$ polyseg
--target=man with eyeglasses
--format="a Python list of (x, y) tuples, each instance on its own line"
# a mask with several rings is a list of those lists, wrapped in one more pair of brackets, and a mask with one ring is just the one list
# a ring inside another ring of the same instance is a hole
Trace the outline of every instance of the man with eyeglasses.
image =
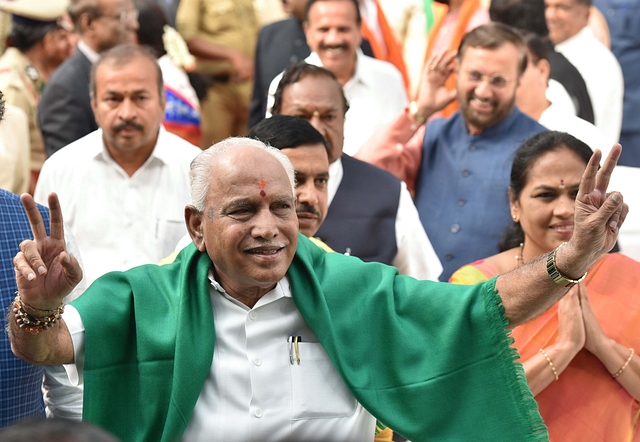
[(74, 141), (98, 129), (90, 104), (89, 81), (91, 66), (99, 57), (100, 53), (120, 44), (135, 42), (138, 27), (137, 14), (132, 0), (72, 0), (69, 11), (80, 37), (76, 53), (58, 68), (52, 76), (43, 93), (38, 109), (40, 126), (44, 140), (47, 157)]
[[(510, 222), (507, 193), (512, 155), (522, 142), (545, 128), (518, 110), (514, 103), (516, 90), (527, 63), (526, 43), (515, 29), (498, 23), (490, 23), (476, 28), (464, 37), (457, 53), (436, 54), (428, 62), (418, 99), (392, 122), (375, 133), (359, 151), (356, 157), (384, 168), (404, 180), (415, 193), (415, 202), (425, 229), (444, 268), (439, 280), (447, 281), (454, 271), (463, 265), (496, 252), (499, 237)], [(461, 109), (450, 118), (432, 120), (424, 127), (423, 122), (454, 99), (458, 100)], [(457, 71), (456, 91), (448, 91), (444, 83), (453, 71)]]

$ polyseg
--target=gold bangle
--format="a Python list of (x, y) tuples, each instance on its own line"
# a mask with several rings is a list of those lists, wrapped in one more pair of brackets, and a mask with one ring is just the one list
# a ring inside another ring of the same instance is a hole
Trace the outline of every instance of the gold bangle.
[(624, 370), (626, 369), (633, 357), (634, 353), (634, 349), (632, 348), (630, 348), (630, 353), (628, 358), (621, 368), (615, 373), (613, 374), (612, 375), (613, 378), (616, 378), (621, 375)]
[(547, 259), (546, 266), (549, 277), (558, 285), (565, 286), (563, 287), (569, 288), (585, 279), (587, 275), (587, 271), (578, 280), (573, 280), (561, 274), (557, 267), (556, 257), (557, 251), (567, 243), (563, 241), (560, 245), (547, 255)]
[(539, 351), (546, 359), (554, 375), (556, 381), (560, 380), (559, 379), (559, 377), (555, 367), (552, 361), (545, 351), (541, 348)]

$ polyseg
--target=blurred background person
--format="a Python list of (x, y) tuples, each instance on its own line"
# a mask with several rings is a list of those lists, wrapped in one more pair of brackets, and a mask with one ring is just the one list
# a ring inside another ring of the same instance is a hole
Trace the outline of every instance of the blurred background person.
[(598, 40), (594, 36), (589, 24), (591, 0), (545, 0), (545, 13), (546, 23), (549, 30), (549, 38), (557, 51), (564, 55), (577, 69), (584, 79), (592, 104), (595, 118), (594, 123), (603, 133), (607, 142), (613, 144), (619, 141), (622, 123), (624, 83), (621, 67), (612, 52)]
[(593, 0), (594, 5), (601, 11), (605, 18), (610, 32), (611, 45), (610, 49), (616, 57), (621, 66), (624, 79), (624, 104), (623, 117), (620, 141), (624, 148), (619, 164), (630, 166), (640, 167), (640, 118), (640, 74), (640, 31), (640, 2), (632, 1), (606, 0)]
[(187, 72), (195, 69), (195, 60), (189, 53), (185, 43), (177, 32), (170, 27), (165, 13), (158, 4), (149, 0), (136, 0), (135, 5), (139, 15), (139, 27), (137, 31), (138, 43), (149, 47), (156, 54), (162, 73), (165, 92), (165, 112), (163, 123), (166, 130), (177, 135), (195, 145), (199, 145), (201, 116), (199, 101), (196, 92), (190, 82)]
[[(574, 286), (565, 297), (540, 316), (513, 329), (515, 345), (521, 356), (529, 385), (539, 405), (541, 414), (548, 428), (551, 440), (568, 441), (603, 440), (637, 441), (637, 421), (640, 414), (640, 359), (633, 349), (640, 348), (640, 299), (637, 295), (640, 284), (640, 263), (617, 252), (602, 256), (587, 273), (585, 279)], [(571, 238), (573, 231), (575, 202), (581, 177), (592, 154), (588, 145), (565, 133), (545, 131), (526, 141), (517, 151), (513, 163), (509, 193), (511, 214), (514, 222), (500, 244), (500, 253), (461, 268), (449, 280), (454, 283), (474, 284), (504, 273), (555, 249)]]
[(100, 53), (119, 44), (135, 42), (135, 32), (138, 28), (137, 13), (131, 0), (72, 0), (69, 13), (80, 36), (76, 52), (56, 70), (44, 89), (38, 108), (38, 121), (44, 140), (47, 157), (72, 142), (98, 129), (90, 104), (89, 89), (89, 79), (91, 66), (99, 57)]
[[(550, 78), (550, 65), (547, 47), (539, 36), (528, 31), (524, 36), (527, 46), (527, 66), (520, 80), (516, 93), (516, 103), (521, 111), (537, 121), (548, 129), (561, 131), (569, 133), (590, 146), (593, 150), (600, 149), (604, 156), (608, 155), (612, 145), (606, 142), (604, 136), (600, 130), (592, 124), (576, 116), (573, 112), (570, 101), (568, 107), (564, 102), (559, 104), (552, 100), (557, 97), (557, 93), (548, 94), (549, 88), (556, 82)], [(567, 96), (567, 100), (572, 100)]]
[(252, 0), (181, 0), (176, 16), (176, 27), (187, 43), (189, 50), (196, 58), (198, 72), (208, 75), (212, 81), (205, 98), (200, 101), (202, 115), (200, 147), (204, 149), (230, 136), (243, 136), (248, 130), (249, 107), (253, 85), (252, 81), (254, 68), (253, 63), (259, 27)]
[(0, 105), (4, 114), (4, 118), (0, 123), (0, 166), (0, 188), (16, 194), (20, 194), (29, 191), (29, 186), (31, 179), (29, 133), (27, 114), (21, 109), (15, 106), (5, 105), (2, 92), (0, 90)]
[(69, 0), (53, 0), (45, 2), (34, 0), (24, 0), (8, 1), (0, 1), (0, 10), (10, 13), (12, 18), (11, 29), (8, 39), (9, 46), (0, 58), (0, 89), (4, 94), (6, 102), (23, 110), (27, 116), (29, 129), (30, 168), (31, 172), (29, 192), (33, 194), (39, 173), (45, 158), (44, 142), (38, 123), (37, 108), (44, 85), (62, 62), (73, 54), (76, 44), (72, 25), (65, 13), (69, 4)]
[(119, 442), (119, 439), (107, 432), (107, 431), (87, 422), (79, 422), (62, 419), (32, 419), (28, 421), (19, 423), (0, 431), (0, 441), (5, 442), (22, 442), (28, 440), (48, 440), (58, 442)]

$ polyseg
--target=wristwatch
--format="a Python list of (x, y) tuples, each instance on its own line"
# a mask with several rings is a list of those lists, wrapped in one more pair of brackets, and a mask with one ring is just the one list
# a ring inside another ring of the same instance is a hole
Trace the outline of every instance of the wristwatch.
[(564, 242), (555, 249), (547, 255), (547, 259), (546, 266), (549, 277), (558, 285), (569, 288), (578, 283), (584, 280), (588, 272), (583, 275), (579, 279), (575, 280), (568, 278), (561, 274), (556, 265), (556, 258), (557, 252), (560, 248), (566, 244), (566, 242)]

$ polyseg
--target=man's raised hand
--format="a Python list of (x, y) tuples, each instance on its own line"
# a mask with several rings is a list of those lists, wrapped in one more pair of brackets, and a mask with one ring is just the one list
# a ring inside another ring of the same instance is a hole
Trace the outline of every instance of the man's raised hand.
[(17, 286), (23, 301), (29, 305), (38, 309), (48, 310), (57, 308), (65, 297), (82, 280), (82, 271), (76, 258), (67, 253), (64, 235), (64, 226), (61, 208), (56, 193), (51, 193), (48, 198), (50, 214), (50, 236), (47, 235), (43, 219), (31, 195), (23, 194), (21, 200), (28, 218), (35, 240), (25, 240), (20, 245), (20, 250), (13, 259), (16, 276)]
[(614, 246), (618, 236), (619, 230), (627, 215), (629, 208), (623, 201), (623, 196), (618, 192), (607, 193), (607, 189), (611, 175), (621, 154), (621, 146), (617, 143), (611, 150), (602, 167), (598, 169), (602, 153), (598, 150), (594, 153), (586, 168), (581, 181), (579, 191), (576, 199), (575, 226), (572, 242), (581, 250), (589, 255), (594, 261), (603, 253), (610, 251)]

